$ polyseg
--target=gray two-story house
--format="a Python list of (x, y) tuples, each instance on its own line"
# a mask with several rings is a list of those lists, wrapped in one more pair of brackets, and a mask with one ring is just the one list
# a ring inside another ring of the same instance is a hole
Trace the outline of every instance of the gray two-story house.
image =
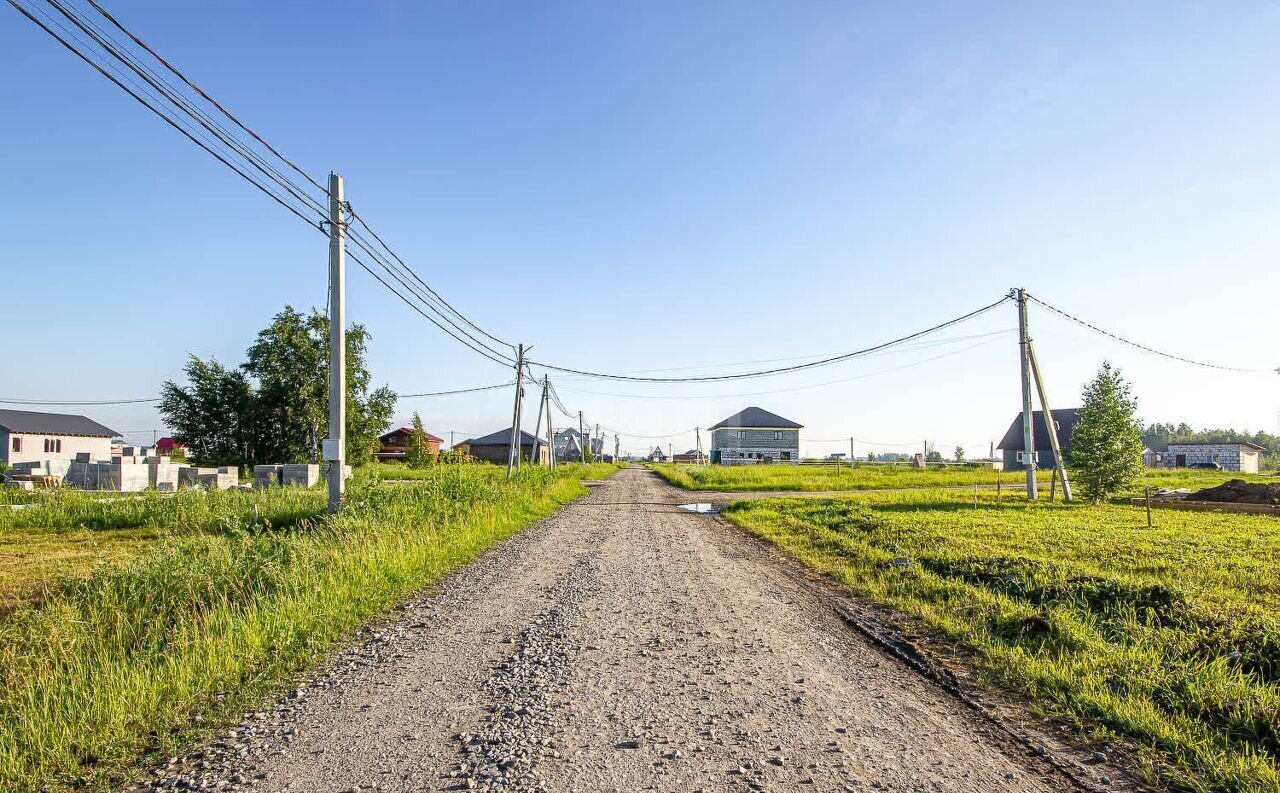
[(799, 431), (802, 425), (757, 407), (749, 407), (711, 426), (711, 460), (712, 464), (735, 465), (768, 464), (772, 463), (795, 464), (799, 463)]

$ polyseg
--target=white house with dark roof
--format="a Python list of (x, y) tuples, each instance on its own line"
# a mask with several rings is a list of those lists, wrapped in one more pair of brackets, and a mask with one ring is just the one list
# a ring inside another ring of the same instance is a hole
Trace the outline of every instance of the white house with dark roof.
[(799, 430), (804, 426), (753, 405), (711, 426), (711, 448), (710, 459), (713, 464), (734, 465), (769, 464), (799, 464)]
[(54, 460), (73, 460), (78, 453), (89, 453), (91, 461), (111, 459), (112, 441), (119, 433), (82, 415), (63, 414), (16, 410), (0, 409), (0, 461), (10, 466), (20, 463)]

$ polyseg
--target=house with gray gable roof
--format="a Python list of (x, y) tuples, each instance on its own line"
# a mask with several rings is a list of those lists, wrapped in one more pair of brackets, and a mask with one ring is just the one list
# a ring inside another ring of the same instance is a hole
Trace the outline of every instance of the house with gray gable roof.
[(774, 464), (799, 464), (799, 431), (803, 425), (753, 405), (711, 426), (711, 460), (712, 464), (735, 465)]
[(74, 460), (77, 454), (88, 453), (91, 460), (109, 460), (111, 456), (111, 442), (119, 433), (82, 415), (52, 413), (18, 410), (0, 409), (0, 461), (9, 466), (23, 463), (53, 460)]

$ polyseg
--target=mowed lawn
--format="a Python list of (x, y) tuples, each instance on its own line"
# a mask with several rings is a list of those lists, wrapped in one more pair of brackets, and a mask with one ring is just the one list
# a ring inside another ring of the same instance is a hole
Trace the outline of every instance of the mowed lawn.
[[(854, 466), (825, 464), (737, 466), (669, 464), (657, 464), (649, 466), (670, 483), (685, 489), (730, 492), (763, 492), (840, 491), (993, 485), (1000, 481), (1005, 487), (1016, 488), (1025, 484), (1025, 473), (1020, 471), (998, 472), (988, 468), (956, 465), (918, 469), (911, 466), (863, 463)], [(1266, 480), (1266, 476), (1236, 474), (1235, 473), (1180, 470), (1148, 472), (1140, 484), (1156, 487), (1206, 487), (1219, 484), (1231, 478)], [(1052, 471), (1041, 469), (1038, 480), (1047, 486), (1051, 481)]]
[(742, 500), (725, 509), (724, 517), (837, 579), (857, 596), (885, 605), (962, 645), (961, 662), (974, 664), (987, 682), (1018, 694), (1039, 711), (1071, 721), (1104, 740), (1117, 740), (1133, 749), (1147, 775), (1200, 791), (1277, 791), (1280, 785), (1280, 520), (1272, 516), (1156, 511), (1154, 528), (1147, 528), (1144, 509), (1122, 504), (1086, 505), (1006, 500), (997, 506), (993, 491), (980, 492), (977, 509), (972, 492), (936, 491), (858, 495), (829, 499)]
[(282, 488), (214, 493), (151, 494), (106, 499), (72, 491), (41, 496), (30, 509), (0, 509), (0, 560), (8, 607), (0, 610), (0, 791), (115, 790), (141, 763), (179, 753), (290, 680), (298, 670), (322, 657), (344, 634), (451, 569), (587, 491), (579, 480), (606, 477), (615, 466), (564, 465), (555, 473), (529, 466), (510, 479), (495, 465), (439, 465), (414, 483), (387, 485), (365, 474), (351, 485), (343, 512), (334, 519), (325, 514), (325, 489)]

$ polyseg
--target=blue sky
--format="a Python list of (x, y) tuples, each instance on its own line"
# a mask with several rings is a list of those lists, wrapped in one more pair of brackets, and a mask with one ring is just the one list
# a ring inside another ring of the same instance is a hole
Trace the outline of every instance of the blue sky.
[[(130, 2), (108, 8), (312, 174), (343, 173), (350, 202), (441, 293), (498, 336), (534, 345), (533, 359), (618, 373), (831, 353), (878, 343), (973, 309), (1018, 285), (1117, 332), (1182, 355), (1249, 367), (1280, 366), (1276, 345), (1280, 91), (1280, 8), (1245, 4), (940, 4), (934, 7), (842, 3), (217, 3)], [(7, 341), (0, 350), (4, 397), (58, 399), (150, 397), (191, 353), (237, 363), (258, 329), (283, 305), (319, 306), (325, 299), (326, 243), (10, 11), (0, 16), (1, 120)], [(926, 438), (975, 451), (1001, 435), (1019, 406), (1016, 340), (1009, 306), (949, 333), (962, 339), (803, 374), (717, 386), (646, 386), (559, 379), (565, 402), (606, 426), (643, 436), (707, 425), (751, 403), (806, 424), (804, 452), (835, 451), (850, 434), (885, 451)], [(1280, 376), (1217, 374), (1149, 357), (1033, 310), (1033, 327), (1054, 404), (1069, 405), (1105, 357), (1132, 379), (1144, 418), (1274, 430), (1280, 418)], [(501, 383), (509, 374), (457, 345), (352, 267), (349, 317), (370, 327), (373, 376), (404, 393)], [(509, 393), (403, 401), (400, 416), (419, 408), (434, 432), (489, 432), (509, 420)], [(91, 415), (123, 431), (162, 427), (153, 410), (136, 406), (93, 409)], [(642, 449), (647, 440), (623, 437), (623, 448)]]

